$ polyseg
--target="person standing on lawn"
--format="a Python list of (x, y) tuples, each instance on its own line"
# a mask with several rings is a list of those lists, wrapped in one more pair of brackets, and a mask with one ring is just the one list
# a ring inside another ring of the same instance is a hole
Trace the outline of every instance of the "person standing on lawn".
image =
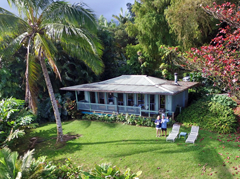
[(167, 134), (167, 122), (169, 122), (169, 120), (167, 116), (165, 119), (165, 115), (162, 115), (161, 124), (162, 134), (163, 136), (163, 131), (165, 131), (165, 138)]
[(157, 116), (157, 119), (155, 120), (156, 130), (156, 137), (160, 137), (161, 131), (161, 121), (160, 116)]

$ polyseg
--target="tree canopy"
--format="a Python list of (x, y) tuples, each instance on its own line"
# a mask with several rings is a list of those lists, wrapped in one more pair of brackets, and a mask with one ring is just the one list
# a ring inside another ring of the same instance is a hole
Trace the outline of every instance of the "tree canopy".
[(240, 62), (239, 53), (240, 45), (239, 47), (240, 33), (240, 13), (238, 10), (239, 7), (234, 4), (228, 2), (221, 5), (218, 5), (214, 3), (214, 7), (207, 6), (203, 8), (206, 12), (212, 15), (216, 18), (229, 24), (223, 28), (219, 28), (219, 32), (218, 36), (213, 39), (210, 45), (206, 46), (203, 46), (199, 49), (193, 47), (186, 57), (190, 59), (186, 61), (186, 64), (191, 66), (191, 68), (194, 68), (203, 72), (203, 74), (212, 79), (215, 85), (220, 87), (224, 91), (228, 92), (229, 94), (240, 98), (240, 91), (239, 93), (240, 85), (240, 78), (239, 80), (240, 72)]
[(130, 36), (136, 36), (137, 40), (144, 50), (151, 58), (156, 60), (160, 58), (158, 51), (159, 46), (164, 44), (167, 45), (175, 45), (175, 38), (173, 34), (170, 34), (169, 30), (169, 26), (167, 22), (164, 14), (164, 10), (170, 5), (170, 0), (142, 0), (139, 2), (135, 2), (132, 8), (132, 12), (133, 11), (135, 15), (134, 20), (135, 18), (134, 23), (129, 22), (128, 21), (126, 30)]

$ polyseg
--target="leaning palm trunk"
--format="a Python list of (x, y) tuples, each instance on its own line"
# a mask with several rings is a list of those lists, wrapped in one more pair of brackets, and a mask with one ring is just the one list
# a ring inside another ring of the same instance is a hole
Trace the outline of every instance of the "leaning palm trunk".
[(57, 128), (57, 141), (55, 142), (59, 143), (57, 142), (62, 142), (63, 140), (63, 133), (62, 128), (61, 121), (59, 113), (58, 107), (53, 90), (49, 75), (48, 74), (47, 68), (45, 63), (44, 58), (40, 57), (39, 58), (39, 59), (42, 69), (45, 80), (49, 94), (53, 109), (56, 122)]

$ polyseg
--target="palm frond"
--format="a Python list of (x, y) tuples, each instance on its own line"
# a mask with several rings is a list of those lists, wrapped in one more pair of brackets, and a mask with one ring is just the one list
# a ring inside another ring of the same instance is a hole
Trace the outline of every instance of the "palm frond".
[(29, 26), (27, 22), (20, 18), (12, 14), (4, 14), (0, 13), (0, 34), (2, 37), (2, 33), (4, 35), (11, 33), (14, 35), (23, 33)]
[(119, 18), (117, 15), (113, 15), (111, 16), (117, 20), (117, 21), (121, 22), (120, 16)]
[(9, 36), (4, 36), (2, 40), (0, 38), (0, 54), (2, 58), (7, 58), (11, 56), (16, 52), (19, 50), (22, 45), (22, 43), (27, 36), (28, 35), (26, 31), (25, 33), (21, 34), (15, 38), (7, 37)]
[[(25, 21), (11, 13), (3, 14), (0, 13), (0, 54), (1, 56), (8, 55), (13, 55), (21, 46), (21, 44), (27, 36), (28, 35), (27, 30), (29, 26)], [(2, 12), (3, 11), (5, 10), (1, 8)]]
[(39, 35), (41, 34), (37, 33), (34, 40), (35, 46), (35, 52), (36, 56), (40, 55), (38, 54), (40, 47), (44, 53), (44, 54), (47, 58), (49, 63), (57, 77), (61, 80), (61, 77), (55, 62), (54, 59), (54, 52), (58, 51), (57, 50), (53, 43), (49, 40)]
[(24, 171), (28, 170), (32, 162), (33, 158), (34, 149), (30, 151), (26, 151), (28, 152), (23, 155), (25, 156), (21, 156), (20, 159), (22, 162), (21, 168), (23, 172)]
[(88, 29), (80, 28), (78, 28), (71, 26), (58, 23), (51, 23), (53, 24), (49, 24), (45, 27), (46, 33), (48, 36), (50, 38), (56, 41), (61, 41), (61, 43), (76, 43), (87, 49), (89, 49), (90, 48), (94, 54), (99, 55), (101, 56), (102, 52), (102, 47), (100, 43), (99, 42), (98, 38), (88, 31)]
[(31, 101), (30, 103), (34, 114), (37, 110), (37, 98), (39, 90), (38, 85), (40, 83), (38, 83), (41, 77), (41, 67), (39, 63), (35, 57), (31, 53), (29, 60), (29, 87), (31, 94)]
[(17, 175), (20, 170), (17, 159), (18, 157), (18, 153), (16, 152), (10, 152), (12, 151), (8, 148), (4, 148), (0, 150), (0, 178), (16, 178)]
[(11, 8), (13, 4), (14, 5), (15, 5), (18, 10), (20, 16), (21, 14), (22, 16), (22, 12), (26, 17), (28, 10), (32, 9), (33, 12), (37, 12), (35, 13), (37, 14), (39, 10), (44, 10), (47, 6), (53, 2), (53, 0), (8, 0), (8, 2)]
[(25, 134), (24, 130), (20, 130), (18, 129), (13, 131), (13, 129), (12, 129), (9, 135), (4, 142), (5, 143), (10, 141), (14, 139), (14, 138), (18, 138), (19, 136), (23, 136)]
[(14, 16), (16, 15), (7, 10), (1, 7), (0, 8), (0, 14), (6, 14)]
[(92, 69), (95, 74), (100, 74), (102, 71), (104, 67), (104, 65), (100, 58), (94, 54), (88, 51), (86, 51), (86, 49), (79, 47), (81, 46), (76, 47), (76, 45), (72, 44), (62, 44), (64, 51), (68, 52), (71, 56), (76, 57), (80, 60), (84, 62), (88, 67)]
[(97, 33), (97, 27), (96, 18), (92, 11), (88, 9), (83, 8), (83, 3), (79, 3), (72, 5), (69, 4), (63, 1), (58, 1), (53, 3), (49, 6), (46, 9), (42, 14), (43, 14), (42, 19), (43, 19), (42, 24), (42, 28), (47, 24), (57, 22), (57, 23), (61, 22), (63, 24), (68, 24), (69, 26), (73, 26), (81, 28), (86, 28), (91, 32)]

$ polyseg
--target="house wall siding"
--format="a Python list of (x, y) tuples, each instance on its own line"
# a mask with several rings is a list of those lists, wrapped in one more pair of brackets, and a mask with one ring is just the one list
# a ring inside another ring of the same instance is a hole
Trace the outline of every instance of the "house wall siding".
[(186, 101), (188, 98), (187, 90), (184, 91), (176, 95), (172, 96), (173, 97), (172, 100), (172, 111), (176, 111), (176, 109), (177, 105), (181, 107), (185, 107), (186, 105)]

